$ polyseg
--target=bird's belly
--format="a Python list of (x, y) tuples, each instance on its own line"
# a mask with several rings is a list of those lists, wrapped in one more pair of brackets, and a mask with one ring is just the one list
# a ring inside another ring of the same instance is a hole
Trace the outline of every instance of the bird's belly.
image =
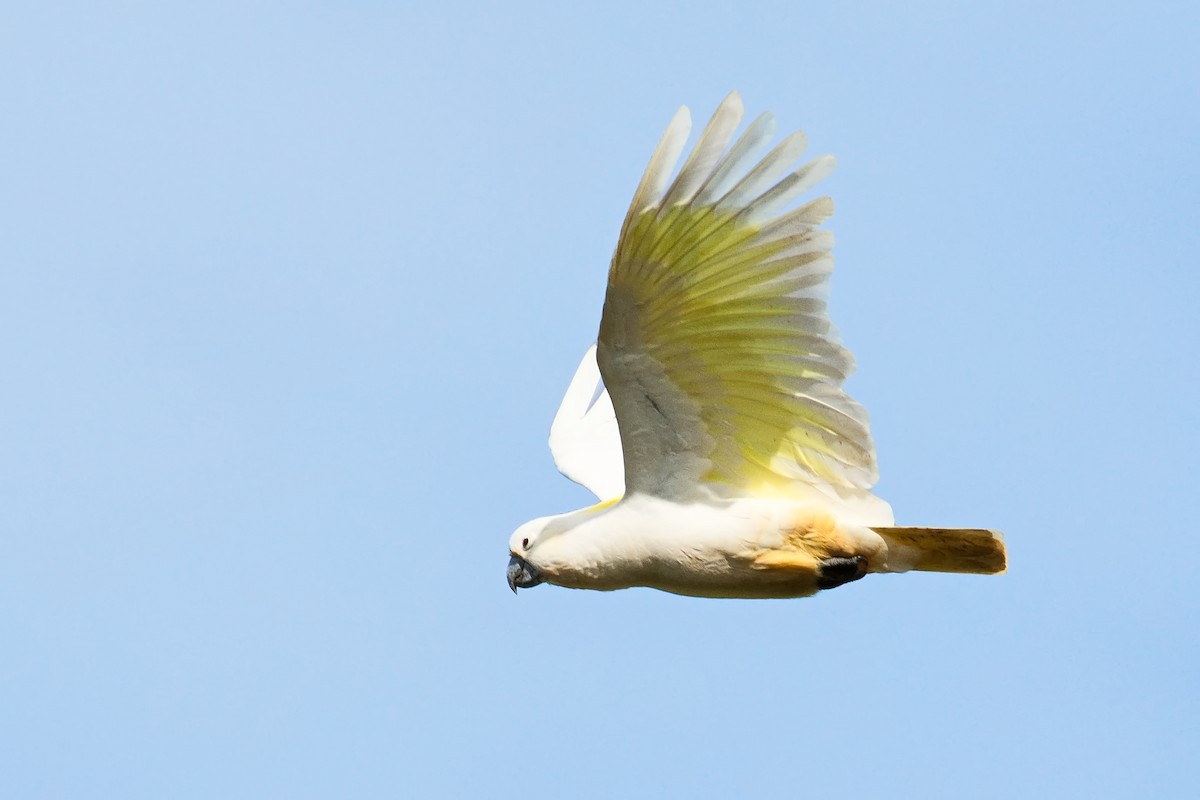
[(817, 573), (813, 570), (797, 570), (786, 572), (757, 570), (747, 565), (721, 569), (679, 569), (673, 566), (655, 575), (648, 576), (643, 585), (666, 592), (695, 597), (757, 599), (806, 597), (817, 592)]
[(627, 562), (626, 585), (645, 586), (680, 595), (721, 598), (791, 598), (812, 595), (818, 590), (822, 559), (869, 553), (881, 540), (869, 529), (839, 524), (833, 515), (813, 505), (764, 501), (740, 501), (727, 507), (699, 506), (645, 509), (625, 520), (638, 530), (630, 537), (641, 544), (628, 550), (634, 556)]

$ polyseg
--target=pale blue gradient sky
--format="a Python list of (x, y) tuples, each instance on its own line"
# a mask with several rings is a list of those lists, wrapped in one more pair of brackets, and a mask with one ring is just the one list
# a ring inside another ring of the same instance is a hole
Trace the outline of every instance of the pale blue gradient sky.
[[(1196, 585), (1199, 369), (1200, 68), (1196, 4), (1013, 3), (973, 4), (634, 3), (469, 5), (318, 3), (8, 3), (0, 21), (0, 797), (226, 798), (887, 796), (933, 798), (1193, 797), (1200, 793), (1200, 593)], [(735, 87), (752, 114), (768, 108), (840, 163), (825, 187), (838, 202), (832, 313), (860, 364), (849, 389), (871, 410), (886, 496), (904, 523), (993, 526), (1007, 532), (1011, 572), (1000, 578), (924, 575), (875, 578), (804, 602), (717, 602), (638, 591), (599, 595), (542, 587), (513, 598), (504, 582), (507, 535), (524, 519), (586, 503), (586, 493), (555, 474), (544, 441), (559, 396), (597, 324), (608, 255), (645, 158), (679, 103), (703, 118)]]

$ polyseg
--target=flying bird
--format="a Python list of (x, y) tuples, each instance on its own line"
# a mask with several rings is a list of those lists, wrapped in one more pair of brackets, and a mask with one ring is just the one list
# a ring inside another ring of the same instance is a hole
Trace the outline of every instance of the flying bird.
[(570, 588), (610, 590), (641, 586), (689, 596), (732, 598), (806, 597), (876, 573), (923, 571), (988, 574), (1003, 572), (1007, 561), (1002, 536), (994, 530), (896, 527), (890, 505), (870, 491), (878, 476), (866, 411), (842, 389), (855, 364), (829, 321), (824, 297), (831, 268), (832, 235), (819, 227), (834, 208), (827, 196), (796, 205), (799, 198), (832, 170), (835, 160), (827, 155), (793, 168), (806, 143), (802, 133), (792, 133), (759, 158), (775, 129), (771, 114), (760, 115), (733, 141), (744, 109), (737, 93), (724, 98), (672, 179), (691, 126), (686, 106), (676, 112), (651, 157), (621, 228), (609, 273), (597, 342), (583, 357), (551, 426), (549, 445), (559, 471), (593, 491), (601, 502), (581, 510), (535, 519), (517, 528), (509, 542), (508, 584), (514, 591), (544, 582)]

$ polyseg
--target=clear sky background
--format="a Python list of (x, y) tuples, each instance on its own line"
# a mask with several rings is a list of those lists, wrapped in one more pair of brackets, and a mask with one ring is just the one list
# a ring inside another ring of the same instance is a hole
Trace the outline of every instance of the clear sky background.
[[(1194, 3), (570, 3), (469, 5), (315, 1), (284, 3), (7, 3), (0, 13), (0, 793), (12, 798), (731, 797), (1200, 797), (1200, 592), (1197, 588), (1200, 250), (1200, 13)], [(629, 198), (656, 139), (682, 102), (702, 121), (731, 88), (840, 161), (824, 188), (838, 201), (832, 313), (860, 364), (849, 390), (871, 410), (885, 496), (903, 523), (993, 527), (1006, 531), (1011, 569), (1004, 577), (884, 575), (804, 601), (709, 601), (638, 590), (603, 595), (542, 587), (512, 597), (504, 581), (507, 536), (523, 520), (589, 503), (588, 494), (555, 473), (544, 442), (550, 420), (580, 354), (595, 337), (609, 255)]]

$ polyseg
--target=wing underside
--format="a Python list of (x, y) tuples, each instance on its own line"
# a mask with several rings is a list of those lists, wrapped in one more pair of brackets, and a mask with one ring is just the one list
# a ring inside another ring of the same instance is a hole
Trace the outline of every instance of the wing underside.
[(828, 156), (792, 168), (805, 143), (800, 133), (789, 135), (760, 159), (756, 155), (774, 127), (768, 114), (756, 119), (735, 142), (729, 143), (741, 117), (741, 100), (733, 93), (720, 105), (672, 182), (667, 179), (682, 150), (689, 125), (686, 108), (676, 115), (665, 133), (634, 196), (612, 261), (598, 344), (598, 362), (619, 426), (628, 489), (685, 498), (700, 484), (728, 494), (786, 495), (799, 483), (853, 494), (870, 487), (876, 479), (875, 455), (865, 411), (843, 391), (842, 384), (853, 369), (853, 358), (839, 343), (826, 311), (825, 292), (831, 267), (832, 235), (817, 227), (833, 210), (828, 197), (794, 206), (799, 197), (833, 168)]

